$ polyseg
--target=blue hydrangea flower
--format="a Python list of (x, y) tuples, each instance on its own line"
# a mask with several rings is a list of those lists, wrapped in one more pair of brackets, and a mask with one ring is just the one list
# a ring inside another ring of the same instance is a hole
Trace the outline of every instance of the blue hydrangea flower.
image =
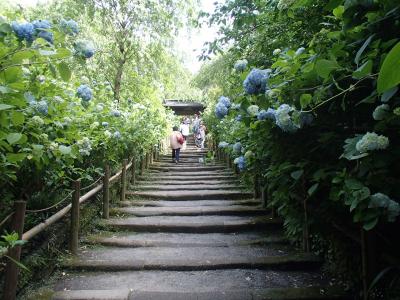
[(365, 153), (369, 151), (380, 150), (386, 149), (388, 147), (389, 143), (389, 139), (383, 135), (379, 135), (374, 132), (368, 132), (357, 142), (356, 147), (357, 151), (361, 153)]
[(258, 120), (264, 120), (269, 119), (275, 121), (275, 115), (276, 111), (274, 109), (270, 108), (268, 108), (267, 111), (263, 110), (260, 111), (257, 115)]
[(244, 60), (239, 60), (234, 64), (234, 68), (238, 71), (244, 71), (246, 69), (248, 62), (246, 59), (242, 59)]
[(305, 50), (305, 48), (303, 47), (301, 47), (297, 49), (295, 53), (296, 56), (301, 55)]
[(293, 122), (291, 118), (290, 113), (294, 111), (294, 108), (293, 108), (286, 104), (282, 104), (276, 111), (275, 116), (276, 120), (275, 122), (277, 126), (281, 128), (284, 132), (288, 132), (292, 133), (298, 130), (298, 128)]
[(234, 152), (239, 153), (241, 152), (242, 146), (240, 142), (236, 142), (233, 146), (233, 148), (232, 146)]
[(221, 103), (228, 108), (232, 107), (231, 106), (231, 103), (229, 98), (224, 96), (222, 96), (220, 97), (218, 102)]
[(225, 117), (228, 113), (228, 109), (223, 103), (219, 102), (216, 106), (215, 111), (215, 115), (216, 113), (217, 118), (221, 119)]
[(34, 38), (34, 32), (35, 34), (34, 26), (30, 23), (19, 23), (14, 21), (14, 22), (10, 23), (12, 28), (19, 40), (25, 40), (28, 42), (32, 42)]
[(32, 22), (32, 24), (35, 30), (36, 29), (50, 29), (51, 27), (51, 23), (49, 21), (45, 20), (36, 20)]
[(108, 127), (109, 125), (109, 123), (107, 122), (103, 122), (100, 124), (104, 127)]
[(222, 143), (221, 141), (218, 145), (219, 148), (225, 148), (229, 146), (229, 143), (225, 142), (224, 140)]
[(24, 95), (24, 97), (29, 104), (32, 105), (32, 103), (36, 103), (36, 100), (34, 96), (31, 92), (25, 92)]
[(393, 223), (400, 214), (400, 207), (399, 203), (396, 202), (391, 199), (386, 195), (382, 193), (376, 193), (370, 196), (370, 202), (368, 206), (368, 208), (383, 208), (387, 210), (388, 221)]
[(389, 113), (390, 112), (390, 108), (388, 104), (383, 104), (376, 107), (373, 113), (373, 119), (378, 121), (381, 120), (385, 119)]
[(246, 168), (246, 161), (244, 156), (241, 156), (237, 157), (234, 161), (234, 165), (235, 163), (238, 167), (240, 171), (244, 171)]
[(118, 110), (114, 110), (110, 113), (115, 117), (120, 117), (121, 116), (121, 112)]
[(258, 115), (259, 111), (259, 107), (256, 105), (250, 105), (247, 109), (248, 114), (252, 116), (254, 116)]
[(77, 96), (84, 101), (90, 101), (92, 99), (93, 95), (92, 96), (92, 91), (89, 86), (88, 86), (84, 84), (84, 85), (79, 86), (77, 90)]
[(36, 35), (41, 38), (42, 38), (52, 44), (53, 44), (54, 40), (54, 36), (52, 32), (41, 30), (43, 31), (41, 31)]
[(240, 122), (242, 119), (242, 115), (238, 115), (235, 117), (235, 121)]
[(36, 106), (36, 108), (38, 112), (44, 115), (47, 115), (48, 113), (48, 104), (46, 100), (42, 100), (38, 102), (37, 101), (35, 108)]
[(95, 48), (93, 42), (86, 40), (78, 40), (74, 45), (75, 50), (75, 54), (81, 57), (85, 58), (89, 58), (93, 56), (95, 52)]
[(262, 94), (265, 93), (267, 86), (267, 81), (269, 77), (270, 69), (264, 70), (257, 69), (253, 69), (248, 75), (244, 81), (243, 84), (246, 93), (252, 95)]
[(113, 135), (114, 138), (119, 139), (121, 138), (121, 133), (119, 131), (115, 131)]
[(78, 23), (71, 19), (69, 20), (62, 19), (60, 22), (60, 26), (63, 31), (64, 32), (71, 35), (78, 34), (79, 30)]

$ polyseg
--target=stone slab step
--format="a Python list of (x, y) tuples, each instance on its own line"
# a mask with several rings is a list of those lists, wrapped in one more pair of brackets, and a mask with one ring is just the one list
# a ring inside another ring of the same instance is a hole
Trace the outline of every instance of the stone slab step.
[(195, 180), (191, 179), (186, 181), (172, 181), (168, 179), (163, 180), (161, 177), (160, 179), (154, 180), (148, 181), (150, 180), (140, 180), (136, 181), (134, 187), (138, 186), (157, 185), (163, 185), (167, 186), (172, 185), (199, 185), (197, 186), (204, 185), (212, 186), (215, 185), (233, 185), (240, 186), (240, 182), (236, 179), (226, 180)]
[(238, 190), (221, 191), (215, 190), (199, 190), (197, 191), (135, 191), (128, 191), (126, 196), (132, 195), (141, 197), (146, 198), (173, 200), (188, 200), (211, 199), (231, 200), (238, 199), (246, 199), (251, 197), (254, 195), (251, 193)]
[(174, 207), (178, 206), (183, 207), (191, 207), (214, 206), (238, 206), (242, 205), (249, 206), (259, 206), (261, 201), (250, 199), (246, 200), (201, 200), (181, 201), (179, 202), (175, 201), (159, 200), (161, 201), (155, 200), (127, 200), (122, 202), (118, 202), (119, 205), (124, 207), (128, 206), (128, 207), (133, 205), (137, 206), (152, 207)]
[(154, 181), (166, 180), (169, 181), (190, 181), (197, 180), (201, 181), (208, 180), (237, 180), (236, 176), (230, 175), (202, 175), (192, 176), (187, 174), (183, 175), (182, 174), (176, 175), (172, 175), (166, 174), (162, 176), (157, 176), (153, 174), (145, 174), (148, 176), (144, 176), (140, 177), (141, 180)]
[[(245, 269), (241, 270), (237, 269), (231, 269), (227, 270), (216, 270), (179, 272), (165, 271), (130, 271), (106, 273), (102, 272), (86, 272), (72, 273), (68, 271), (61, 281), (55, 285), (55, 290), (60, 292), (74, 290), (82, 291), (97, 290), (101, 289), (106, 290), (119, 290), (128, 289), (136, 292), (137, 296), (139, 292), (146, 293), (158, 293), (159, 298), (152, 299), (172, 300), (187, 299), (193, 298), (167, 298), (168, 293), (202, 293), (233, 292), (246, 291), (250, 293), (259, 293), (263, 292), (267, 289), (271, 289), (275, 292), (279, 289), (285, 289), (286, 292), (295, 288), (311, 288), (317, 290), (313, 294), (316, 298), (308, 298), (304, 297), (304, 293), (297, 293), (297, 298), (288, 298), (275, 297), (271, 299), (337, 299), (335, 298), (322, 298), (323, 295), (330, 295), (330, 289), (323, 286), (329, 285), (328, 280), (317, 271), (310, 271), (306, 272), (298, 271), (276, 271)], [(222, 299), (238, 299), (236, 298), (224, 298), (220, 297), (200, 298), (198, 299), (206, 299), (215, 300)], [(238, 298), (244, 300), (248, 298)], [(164, 298), (160, 297), (162, 294)]]
[(281, 244), (285, 244), (289, 241), (283, 237), (283, 232), (258, 233), (254, 232), (245, 232), (243, 233), (236, 233), (224, 234), (220, 233), (198, 234), (176, 233), (137, 233), (133, 234), (129, 233), (105, 233), (91, 236), (85, 241), (92, 244), (99, 244), (107, 246), (122, 247), (226, 247), (242, 245), (260, 245)]
[(216, 171), (224, 171), (225, 169), (224, 167), (218, 166), (190, 166), (182, 166), (174, 164), (176, 165), (174, 166), (158, 166), (152, 165), (149, 170), (153, 170), (163, 172), (198, 172), (203, 171), (201, 172)]
[(332, 300), (347, 299), (351, 298), (346, 294), (341, 287), (320, 286), (316, 287), (286, 288), (276, 288), (253, 290), (250, 289), (242, 290), (210, 291), (206, 292), (176, 292), (144, 291), (137, 291), (129, 289), (119, 290), (90, 290), (60, 291), (55, 293), (52, 298), (54, 300), (85, 300), (89, 299), (96, 300), (317, 300), (330, 299)]
[(227, 169), (216, 170), (212, 171), (193, 170), (185, 171), (180, 171), (179, 167), (175, 169), (163, 172), (165, 171), (151, 170), (153, 169), (147, 170), (147, 172), (146, 173), (151, 175), (166, 176), (177, 176), (182, 175), (188, 177), (208, 176), (209, 177), (216, 175), (216, 176), (223, 175), (228, 175), (233, 177), (235, 175), (234, 174), (231, 170)]
[(189, 216), (222, 215), (265, 215), (268, 213), (267, 210), (261, 209), (260, 207), (250, 206), (202, 206), (200, 207), (124, 207), (116, 208), (112, 209), (112, 214), (125, 214), (132, 215), (140, 217), (151, 216)]
[(282, 222), (277, 219), (273, 219), (269, 217), (257, 217), (225, 216), (152, 216), (150, 217), (134, 217), (102, 220), (100, 223), (107, 227), (141, 232), (170, 232), (193, 233), (236, 232), (242, 230), (256, 230), (279, 229), (282, 227)]
[(231, 190), (240, 189), (244, 190), (246, 187), (241, 187), (236, 184), (204, 184), (200, 185), (196, 183), (191, 185), (187, 184), (182, 185), (178, 183), (170, 184), (151, 184), (150, 186), (149, 182), (145, 182), (149, 185), (145, 184), (134, 186), (134, 190), (141, 191), (181, 191), (186, 190), (190, 191), (205, 190)]
[(159, 270), (178, 271), (212, 270), (223, 269), (235, 269), (239, 268), (277, 270), (312, 270), (320, 267), (321, 263), (321, 259), (313, 254), (305, 253), (294, 253), (290, 252), (282, 246), (278, 248), (253, 246), (236, 246), (234, 247), (151, 247), (129, 248), (103, 247), (98, 249), (94, 249), (82, 251), (75, 256), (64, 261), (64, 267), (73, 269), (86, 270), (109, 271)]

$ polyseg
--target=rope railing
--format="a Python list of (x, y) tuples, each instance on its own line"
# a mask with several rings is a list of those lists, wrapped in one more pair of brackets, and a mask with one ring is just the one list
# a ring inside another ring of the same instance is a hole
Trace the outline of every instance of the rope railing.
[(12, 212), (6, 216), (0, 223), (0, 228), (14, 215), (14, 212)]
[(73, 193), (73, 191), (71, 192), (58, 202), (54, 204), (49, 207), (41, 209), (31, 210), (26, 210), (27, 213), (35, 213), (44, 212), (52, 209), (58, 206), (69, 198)]
[[(99, 192), (103, 191), (103, 218), (108, 218), (109, 194), (109, 190), (111, 185), (120, 179), (121, 183), (120, 188), (121, 200), (125, 200), (127, 181), (127, 170), (132, 168), (130, 181), (134, 184), (136, 170), (141, 176), (143, 173), (143, 169), (148, 168), (149, 164), (153, 163), (153, 158), (158, 157), (159, 148), (151, 150), (141, 157), (140, 168), (138, 168), (134, 157), (128, 162), (125, 158), (122, 164), (122, 169), (110, 177), (108, 164), (105, 165), (104, 176), (100, 177), (92, 183), (85, 187), (80, 188), (80, 179), (73, 182), (74, 190), (70, 192), (62, 199), (56, 203), (46, 208), (31, 210), (26, 210), (26, 201), (14, 201), (15, 207), (14, 212), (10, 213), (0, 224), (1, 227), (4, 224), (13, 216), (12, 226), (11, 230), (17, 232), (20, 240), (28, 241), (62, 218), (66, 216), (69, 211), (71, 211), (70, 241), (70, 250), (73, 254), (77, 253), (79, 242), (79, 216), (80, 204), (91, 198)], [(14, 287), (8, 293), (15, 295), (18, 277), (18, 263), (14, 263), (20, 261), (21, 244), (7, 251), (13, 258), (7, 264), (5, 278), (9, 285)], [(48, 211), (55, 208), (65, 202), (69, 198), (72, 202), (56, 212), (48, 218), (27, 231), (23, 232), (25, 213), (38, 213)], [(83, 196), (80, 191), (85, 191), (88, 190)], [(104, 182), (100, 183), (101, 179)]]

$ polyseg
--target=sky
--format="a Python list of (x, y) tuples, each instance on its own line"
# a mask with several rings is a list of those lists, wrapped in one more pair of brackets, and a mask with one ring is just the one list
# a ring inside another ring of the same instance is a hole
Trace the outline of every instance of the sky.
[[(208, 41), (212, 41), (216, 36), (217, 28), (210, 28), (204, 27), (200, 29), (194, 29), (189, 32), (183, 30), (178, 37), (177, 42), (177, 49), (183, 53), (184, 62), (186, 67), (194, 74), (199, 70), (203, 62), (199, 62), (197, 57), (201, 54), (201, 50), (204, 43)], [(21, 5), (25, 7), (37, 5), (35, 4), (39, 3), (47, 2), (50, 0), (13, 0), (13, 2)], [(214, 3), (218, 0), (200, 0), (201, 4), (203, 10), (207, 12), (212, 13), (214, 9)]]

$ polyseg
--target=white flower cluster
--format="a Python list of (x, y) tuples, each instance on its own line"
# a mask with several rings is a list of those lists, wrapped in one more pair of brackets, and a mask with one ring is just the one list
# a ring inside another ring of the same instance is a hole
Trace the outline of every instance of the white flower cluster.
[(90, 139), (86, 137), (85, 137), (82, 139), (77, 141), (77, 143), (76, 143), (79, 149), (79, 153), (83, 156), (89, 156), (90, 154), (91, 149), (92, 151), (91, 143)]
[(368, 132), (357, 142), (356, 147), (357, 151), (361, 153), (365, 153), (369, 151), (380, 150), (386, 149), (388, 147), (389, 143), (389, 139), (383, 135), (379, 135), (374, 132)]

